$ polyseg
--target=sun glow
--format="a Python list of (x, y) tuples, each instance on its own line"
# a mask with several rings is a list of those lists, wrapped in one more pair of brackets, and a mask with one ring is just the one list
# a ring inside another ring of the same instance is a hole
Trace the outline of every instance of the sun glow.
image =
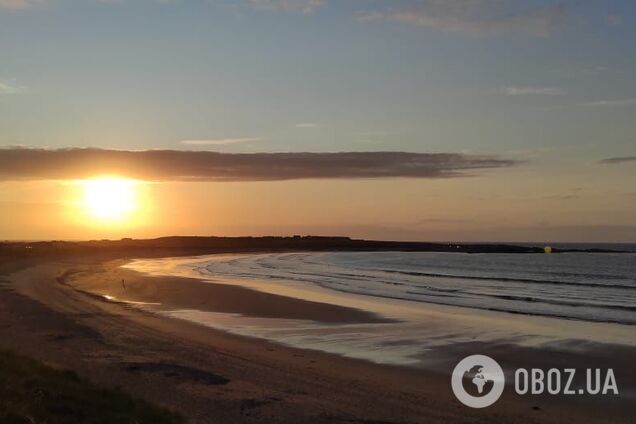
[(96, 179), (85, 180), (81, 182), (83, 189), (83, 205), (86, 212), (91, 218), (104, 222), (117, 223), (126, 222), (139, 206), (137, 187), (138, 183), (134, 180), (112, 177), (101, 177)]

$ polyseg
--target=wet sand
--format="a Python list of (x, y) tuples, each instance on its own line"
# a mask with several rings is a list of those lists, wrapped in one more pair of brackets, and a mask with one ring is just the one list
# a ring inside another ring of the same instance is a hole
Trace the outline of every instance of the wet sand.
[[(633, 418), (633, 400), (627, 388), (636, 381), (632, 361), (636, 356), (633, 348), (570, 341), (572, 349), (566, 352), (548, 348), (525, 348), (506, 343), (490, 344), (475, 343), (430, 352), (429, 360), (438, 364), (437, 371), (380, 365), (319, 352), (286, 347), (267, 341), (233, 335), (188, 322), (155, 315), (121, 303), (106, 300), (101, 294), (87, 294), (88, 289), (101, 287), (108, 280), (115, 297), (118, 284), (122, 293), (145, 302), (170, 300), (184, 307), (204, 307), (214, 310), (260, 316), (321, 320), (328, 322), (379, 322), (382, 318), (364, 311), (260, 293), (243, 288), (190, 281), (189, 284), (208, 284), (196, 288), (196, 294), (184, 295), (174, 290), (175, 282), (166, 278), (146, 277), (119, 268), (121, 261), (78, 260), (5, 265), (0, 302), (0, 346), (13, 349), (53, 365), (73, 369), (99, 383), (122, 389), (180, 412), (194, 422), (287, 422), (340, 422), (344, 423), (383, 422), (500, 422), (513, 423), (536, 422), (630, 422)], [(455, 400), (450, 388), (448, 372), (459, 359), (476, 350), (528, 367), (534, 364), (566, 364), (573, 367), (606, 366), (615, 367), (619, 384), (627, 396), (613, 399), (594, 397), (520, 397), (507, 390), (496, 404), (484, 410), (466, 408)], [(74, 289), (78, 278), (82, 278), (82, 291)]]
[(362, 310), (323, 303), (304, 300), (252, 290), (239, 286), (227, 284), (215, 284), (194, 279), (175, 277), (153, 278), (119, 267), (123, 262), (117, 261), (97, 268), (86, 269), (78, 268), (60, 278), (59, 282), (89, 293), (102, 295), (107, 299), (116, 300), (120, 299), (133, 302), (152, 304), (169, 304), (172, 308), (211, 311), (257, 317), (308, 320), (329, 323), (375, 323), (392, 321)]

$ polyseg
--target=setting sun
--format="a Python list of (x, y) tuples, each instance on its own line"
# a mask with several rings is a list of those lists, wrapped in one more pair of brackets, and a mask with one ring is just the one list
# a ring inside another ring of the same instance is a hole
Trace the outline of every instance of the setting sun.
[(121, 222), (128, 218), (138, 207), (138, 196), (136, 187), (137, 182), (133, 180), (111, 177), (102, 177), (81, 182), (84, 190), (83, 197), (83, 204), (86, 211), (90, 216), (101, 221), (114, 222)]

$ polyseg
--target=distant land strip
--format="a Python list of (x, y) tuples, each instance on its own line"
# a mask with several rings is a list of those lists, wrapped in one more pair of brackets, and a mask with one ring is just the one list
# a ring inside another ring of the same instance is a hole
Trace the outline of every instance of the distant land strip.
[[(303, 251), (384, 251), (429, 252), (494, 253), (545, 253), (544, 246), (526, 246), (510, 244), (482, 243), (446, 243), (395, 241), (363, 240), (346, 237), (314, 236), (291, 236), (287, 237), (275, 236), (253, 237), (216, 237), (173, 236), (150, 239), (139, 239), (125, 238), (118, 240), (11, 242), (0, 242), (0, 255), (27, 255), (104, 254), (119, 256), (156, 257), (195, 255), (220, 253)], [(576, 252), (603, 253), (620, 253), (620, 250), (598, 249), (562, 249), (552, 248), (551, 253)]]

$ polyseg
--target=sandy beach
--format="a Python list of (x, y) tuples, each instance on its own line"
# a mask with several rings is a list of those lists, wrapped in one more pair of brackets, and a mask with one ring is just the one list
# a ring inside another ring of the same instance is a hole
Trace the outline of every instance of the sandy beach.
[[(633, 400), (636, 377), (632, 363), (636, 350), (632, 347), (570, 340), (568, 349), (522, 347), (509, 343), (466, 343), (430, 352), (428, 361), (439, 365), (430, 369), (383, 365), (311, 350), (293, 348), (259, 339), (239, 336), (182, 320), (168, 318), (127, 304), (109, 300), (99, 291), (108, 286), (109, 293), (124, 294), (133, 301), (162, 303), (167, 300), (180, 307), (238, 314), (257, 317), (308, 320), (337, 325), (341, 323), (382, 323), (391, 321), (367, 311), (260, 292), (237, 286), (184, 280), (174, 277), (150, 277), (122, 268), (125, 260), (86, 258), (82, 259), (33, 259), (7, 262), (2, 265), (2, 292), (0, 298), (0, 347), (14, 350), (58, 367), (72, 369), (103, 386), (116, 387), (180, 413), (194, 423), (229, 422), (341, 422), (346, 423), (493, 422), (520, 423), (531, 422), (580, 423), (633, 421)], [(560, 364), (584, 369), (591, 363), (613, 367), (618, 377), (622, 396), (614, 398), (579, 396), (569, 398), (561, 396), (521, 397), (508, 390), (495, 405), (484, 410), (470, 409), (459, 403), (452, 394), (448, 374), (458, 359), (477, 351), (526, 367)], [(187, 286), (187, 290), (174, 289)]]

